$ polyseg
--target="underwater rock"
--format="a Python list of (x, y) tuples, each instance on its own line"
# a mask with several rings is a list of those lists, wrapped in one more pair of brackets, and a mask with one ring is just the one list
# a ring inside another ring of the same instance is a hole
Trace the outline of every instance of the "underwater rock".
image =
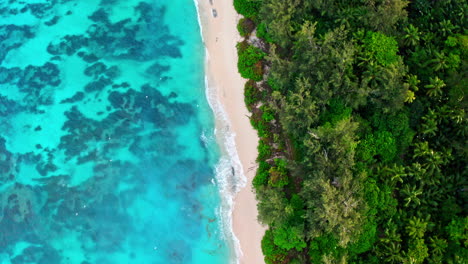
[(101, 62), (96, 62), (98, 63), (95, 63), (85, 69), (84, 74), (88, 76), (92, 76), (96, 77), (106, 72), (107, 68), (105, 64)]
[(107, 71), (105, 73), (106, 76), (112, 79), (118, 78), (120, 76), (121, 72), (119, 68), (119, 67), (114, 65), (107, 69)]
[(32, 31), (32, 27), (24, 25), (22, 26), (14, 25), (0, 25), (0, 64), (4, 60), (9, 51), (17, 48), (24, 44), (29, 39), (33, 38), (34, 34)]
[(6, 141), (3, 137), (0, 137), (0, 182), (4, 183), (8, 181), (8, 174), (12, 169), (14, 165), (13, 157), (12, 153), (7, 150), (5, 145)]
[(83, 92), (76, 92), (72, 97), (65, 99), (60, 102), (61, 104), (68, 103), (73, 103), (78, 102), (84, 99), (85, 95)]
[(49, 62), (48, 62), (41, 66), (36, 66), (28, 65), (22, 72), (19, 79), (17, 84), (21, 92), (24, 92), (29, 94), (33, 94), (40, 97), (40, 89), (41, 89), (47, 86), (57, 86), (61, 83), (60, 76), (60, 72), (57, 65)]
[(162, 65), (158, 63), (155, 63), (146, 69), (145, 73), (155, 77), (155, 78), (160, 79), (163, 73), (168, 72), (170, 69), (170, 67), (166, 65)]
[(58, 20), (59, 22), (60, 17), (59, 16), (55, 16), (50, 20), (45, 22), (44, 24), (48, 26), (51, 26), (57, 24)]
[(79, 35), (67, 35), (62, 38), (60, 42), (56, 43), (50, 43), (47, 47), (47, 52), (53, 55), (65, 55), (65, 54), (69, 56), (73, 55), (76, 51), (84, 46), (88, 46), (88, 39), (83, 36)]
[(94, 81), (87, 84), (84, 88), (86, 92), (102, 91), (105, 87), (112, 84), (112, 81), (108, 78), (104, 77), (100, 77), (97, 81)]
[(14, 115), (23, 110), (24, 110), (24, 107), (23, 107), (17, 102), (13, 100), (11, 100), (4, 96), (0, 95), (0, 116), (5, 117), (5, 118), (11, 115)]
[(35, 167), (41, 176), (46, 176), (51, 172), (55, 172), (58, 168), (54, 163), (53, 165), (52, 159), (49, 159), (47, 163), (43, 161), (37, 163), (36, 167)]
[(77, 53), (78, 56), (82, 58), (85, 62), (92, 63), (98, 61), (99, 59), (96, 55), (87, 53), (81, 51)]
[(27, 7), (34, 16), (38, 18), (42, 18), (48, 15), (49, 15), (49, 10), (50, 12), (53, 7), (53, 4), (45, 3), (38, 3), (34, 4), (28, 4)]
[(101, 8), (96, 11), (90, 16), (88, 18), (93, 21), (96, 22), (109, 23), (108, 15), (106, 11), (102, 8)]

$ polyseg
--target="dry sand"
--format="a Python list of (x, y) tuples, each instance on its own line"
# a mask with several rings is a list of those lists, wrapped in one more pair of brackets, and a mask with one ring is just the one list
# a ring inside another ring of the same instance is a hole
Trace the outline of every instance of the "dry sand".
[[(231, 0), (197, 0), (202, 25), (203, 37), (209, 56), (206, 67), (209, 86), (214, 88), (217, 96), (227, 114), (232, 130), (235, 134), (236, 147), (247, 181), (246, 186), (236, 195), (233, 216), (233, 227), (234, 233), (239, 240), (242, 254), (239, 262), (243, 264), (260, 264), (264, 263), (263, 255), (260, 247), (262, 237), (265, 231), (265, 227), (261, 226), (256, 219), (258, 215), (255, 196), (252, 190), (251, 183), (257, 167), (256, 163), (258, 139), (256, 131), (251, 127), (248, 116), (251, 116), (244, 104), (243, 88), (245, 81), (239, 74), (237, 70), (237, 58), (236, 43), (241, 40), (236, 28), (239, 17), (234, 8)], [(213, 9), (216, 10), (217, 16), (213, 16)]]

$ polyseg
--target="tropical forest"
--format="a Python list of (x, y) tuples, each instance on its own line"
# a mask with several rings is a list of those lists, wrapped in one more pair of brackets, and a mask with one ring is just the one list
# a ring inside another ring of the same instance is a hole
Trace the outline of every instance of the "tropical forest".
[(239, 74), (248, 80), (244, 86), (245, 102), (251, 113), (250, 121), (259, 136), (257, 173), (252, 183), (258, 201), (259, 221), (268, 227), (261, 244), (266, 264), (335, 263), (409, 263), (440, 263), (459, 264), (468, 263), (468, 165), (468, 123), (466, 119), (468, 78), (468, 4), (465, 0), (233, 0), (234, 7), (241, 16), (237, 27), (244, 41), (237, 43)]

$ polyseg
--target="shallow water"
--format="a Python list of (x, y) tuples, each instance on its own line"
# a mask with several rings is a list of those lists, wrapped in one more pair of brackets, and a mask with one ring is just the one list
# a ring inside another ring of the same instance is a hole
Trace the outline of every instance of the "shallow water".
[(216, 212), (221, 202), (215, 179), (215, 167), (220, 157), (219, 148), (213, 138), (213, 115), (206, 101), (203, 66), (204, 56), (195, 7), (192, 0), (151, 1), (111, 0), (40, 0), (12, 1), (0, 0), (0, 263), (84, 264), (89, 263), (227, 263), (232, 253), (222, 235), (220, 220)]

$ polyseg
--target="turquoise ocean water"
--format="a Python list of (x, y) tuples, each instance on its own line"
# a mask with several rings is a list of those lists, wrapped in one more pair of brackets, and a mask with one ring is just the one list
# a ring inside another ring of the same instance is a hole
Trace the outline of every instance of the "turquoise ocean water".
[(216, 170), (221, 154), (213, 135), (215, 118), (206, 100), (204, 78), (204, 52), (194, 0), (0, 0), (0, 264), (18, 263), (77, 264), (228, 263), (234, 253), (223, 235), (220, 211), (222, 200), (216, 178)]

